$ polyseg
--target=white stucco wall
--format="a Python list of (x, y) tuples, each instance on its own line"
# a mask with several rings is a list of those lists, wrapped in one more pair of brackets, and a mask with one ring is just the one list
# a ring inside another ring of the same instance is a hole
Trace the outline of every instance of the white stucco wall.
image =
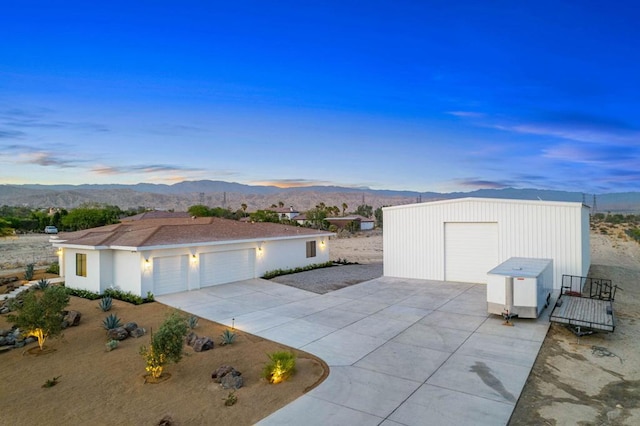
[[(186, 279), (188, 290), (200, 289), (201, 274), (200, 261), (202, 254), (224, 252), (232, 250), (251, 250), (255, 252), (254, 278), (262, 276), (265, 272), (277, 269), (291, 269), (329, 261), (329, 235), (304, 238), (277, 239), (231, 243), (216, 243), (166, 248), (140, 249), (132, 248), (92, 250), (63, 247), (60, 256), (64, 263), (61, 269), (68, 287), (87, 290), (100, 293), (112, 286), (144, 297), (150, 292), (154, 293), (154, 280), (153, 267), (155, 258), (173, 256), (188, 256)], [(75, 255), (78, 251), (87, 254), (87, 277), (75, 277)], [(316, 257), (306, 258), (306, 241), (316, 241)]]
[(440, 280), (445, 280), (445, 222), (494, 222), (498, 224), (499, 255), (498, 264), (512, 257), (549, 258), (554, 260), (554, 288), (560, 289), (562, 274), (587, 275), (590, 266), (589, 245), (589, 208), (579, 203), (470, 198), (389, 207), (383, 208), (384, 219), (383, 242), (384, 276)]

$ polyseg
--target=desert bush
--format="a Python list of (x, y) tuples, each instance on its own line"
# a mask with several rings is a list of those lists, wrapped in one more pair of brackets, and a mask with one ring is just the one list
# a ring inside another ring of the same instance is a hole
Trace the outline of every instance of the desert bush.
[(119, 341), (114, 339), (110, 339), (106, 344), (107, 351), (111, 351), (117, 348), (119, 344)]
[(265, 272), (262, 278), (266, 279), (270, 279), (279, 276), (301, 272), (309, 271), (311, 270), (329, 267), (334, 266), (332, 261), (323, 263), (307, 265), (308, 266), (289, 269), (278, 269)]
[(140, 296), (138, 296), (130, 292), (126, 292), (119, 289), (110, 288), (105, 290), (103, 294), (112, 298), (137, 305), (144, 303), (144, 299)]
[(104, 312), (105, 312), (109, 311), (112, 307), (113, 301), (112, 297), (109, 296), (105, 296), (100, 299), (99, 304), (100, 309)]
[(52, 274), (59, 275), (60, 271), (60, 267), (58, 262), (54, 262), (46, 269), (46, 273), (50, 273)]
[(30, 281), (33, 279), (34, 273), (35, 264), (34, 263), (30, 263), (25, 266), (24, 277), (25, 280)]
[(90, 300), (96, 300), (101, 298), (102, 296), (98, 293), (87, 290), (79, 289), (66, 288), (67, 293), (72, 296), (78, 297)]
[(163, 322), (156, 333), (151, 332), (151, 341), (149, 347), (142, 346), (140, 352), (146, 363), (146, 371), (151, 374), (153, 378), (159, 378), (162, 374), (164, 366), (167, 362), (172, 362), (177, 363), (181, 360), (183, 351), (184, 341), (188, 331), (188, 327), (186, 319), (177, 312), (172, 312)]
[(110, 330), (116, 328), (121, 327), (121, 321), (120, 319), (117, 315), (113, 314), (108, 315), (103, 321), (103, 326), (106, 330)]
[(278, 383), (288, 379), (291, 375), (295, 373), (296, 357), (294, 353), (285, 351), (278, 352), (275, 352), (271, 354), (267, 354), (269, 361), (265, 366), (263, 370), (263, 377), (271, 383)]
[(7, 319), (21, 329), (27, 330), (26, 335), (36, 337), (41, 351), (44, 347), (44, 342), (48, 337), (58, 335), (62, 331), (63, 311), (69, 302), (69, 296), (63, 287), (55, 286), (49, 286), (39, 295), (31, 291), (24, 293), (22, 306), (16, 307), (17, 313), (8, 315)]

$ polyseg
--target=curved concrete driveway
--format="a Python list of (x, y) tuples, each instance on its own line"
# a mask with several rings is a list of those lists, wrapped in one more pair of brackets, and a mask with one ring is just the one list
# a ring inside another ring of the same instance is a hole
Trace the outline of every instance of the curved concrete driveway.
[(325, 360), (330, 367), (329, 377), (319, 386), (261, 421), (260, 425), (422, 425), (426, 424), (451, 425), (498, 425), (507, 423), (550, 325), (545, 315), (539, 320), (516, 320), (514, 327), (503, 327), (501, 318), (488, 315), (486, 309), (486, 286), (480, 285), (382, 277), (322, 295), (259, 279), (211, 287), (200, 290), (156, 297), (158, 301), (230, 327), (234, 318), (236, 328), (309, 352)]

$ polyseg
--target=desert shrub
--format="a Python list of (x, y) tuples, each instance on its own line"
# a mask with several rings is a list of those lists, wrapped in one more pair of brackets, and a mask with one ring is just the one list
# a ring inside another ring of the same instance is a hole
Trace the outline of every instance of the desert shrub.
[(22, 306), (16, 307), (17, 313), (8, 315), (7, 319), (21, 329), (26, 330), (26, 335), (36, 337), (41, 351), (44, 347), (44, 342), (48, 337), (58, 335), (62, 331), (63, 311), (69, 302), (69, 296), (63, 287), (55, 286), (49, 286), (41, 293), (37, 294), (31, 291), (24, 293)]
[(59, 275), (60, 271), (60, 267), (58, 262), (54, 262), (46, 269), (46, 273), (50, 273), (52, 274)]
[(108, 296), (105, 296), (100, 299), (99, 304), (99, 308), (104, 312), (105, 312), (109, 311), (112, 307), (113, 301), (112, 297)]
[(107, 351), (111, 351), (117, 348), (119, 344), (119, 341), (114, 339), (110, 339), (105, 345), (107, 349)]
[(316, 269), (324, 268), (333, 266), (333, 262), (329, 261), (324, 263), (307, 265), (308, 266), (289, 269), (278, 269), (265, 272), (262, 278), (266, 279), (270, 279), (279, 276), (301, 272), (308, 271)]
[(296, 357), (294, 353), (285, 351), (278, 352), (275, 352), (271, 354), (267, 354), (269, 361), (265, 366), (263, 370), (263, 377), (271, 383), (278, 383), (288, 379), (291, 375), (295, 373)]
[(120, 319), (117, 315), (113, 314), (108, 315), (103, 321), (103, 327), (107, 330), (109, 330), (120, 327), (122, 325)]
[(34, 273), (35, 264), (34, 263), (30, 263), (25, 266), (24, 277), (25, 280), (30, 281), (33, 279)]
[(103, 294), (112, 298), (137, 305), (144, 303), (144, 299), (140, 296), (134, 294), (130, 292), (126, 292), (119, 289), (110, 288), (105, 290)]
[(78, 297), (90, 300), (96, 300), (101, 298), (102, 296), (98, 293), (87, 290), (80, 289), (66, 288), (67, 293), (72, 296)]
[(172, 362), (176, 363), (181, 360), (183, 351), (184, 341), (188, 331), (188, 327), (186, 319), (177, 312), (172, 312), (164, 321), (154, 335), (151, 331), (151, 341), (149, 347), (142, 346), (140, 352), (146, 363), (146, 371), (151, 374), (153, 378), (159, 378), (162, 374), (164, 366), (167, 362)]

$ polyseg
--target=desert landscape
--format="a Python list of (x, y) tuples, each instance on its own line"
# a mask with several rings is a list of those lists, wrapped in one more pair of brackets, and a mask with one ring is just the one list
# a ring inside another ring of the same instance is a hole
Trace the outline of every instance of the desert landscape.
[[(149, 339), (125, 340), (117, 350), (106, 352), (100, 323), (104, 313), (99, 310), (95, 301), (72, 298), (71, 308), (83, 312), (82, 325), (66, 330), (64, 338), (48, 342), (56, 352), (38, 357), (16, 350), (1, 355), (4, 383), (11, 383), (12, 391), (4, 401), (14, 409), (7, 411), (12, 424), (38, 424), (52, 418), (68, 424), (91, 422), (98, 424), (152, 424), (168, 414), (179, 424), (251, 424), (295, 398), (322, 381), (327, 369), (322, 361), (298, 351), (300, 366), (298, 374), (289, 382), (274, 387), (258, 377), (266, 359), (265, 353), (283, 348), (279, 344), (240, 332), (237, 344), (202, 353), (188, 353), (181, 363), (168, 366), (167, 371), (173, 376), (166, 383), (157, 385), (143, 384), (144, 363), (137, 351)], [(617, 321), (616, 332), (578, 337), (563, 326), (552, 325), (513, 414), (510, 425), (563, 425), (584, 424), (636, 425), (640, 420), (640, 332), (636, 324), (640, 318), (640, 245), (628, 239), (619, 228), (604, 233), (598, 230), (591, 233), (592, 263), (590, 276), (612, 279), (619, 288), (614, 305)], [(382, 233), (375, 232), (331, 240), (331, 257), (365, 264), (382, 263)], [(52, 252), (46, 236), (30, 236), (0, 241), (3, 274), (12, 273), (33, 258), (45, 260)], [(231, 363), (246, 376), (246, 386), (238, 391), (238, 404), (225, 408), (223, 399), (229, 394), (210, 379), (210, 374), (221, 363)], [(157, 327), (169, 309), (157, 303), (137, 307), (118, 301), (113, 311), (127, 321), (135, 321), (145, 328)], [(196, 333), (218, 337), (225, 327), (202, 320)], [(60, 375), (60, 385), (50, 389), (40, 388), (45, 380)], [(67, 409), (70, 398), (77, 409), (71, 412)], [(1, 317), (0, 328), (7, 328), (6, 319)]]

